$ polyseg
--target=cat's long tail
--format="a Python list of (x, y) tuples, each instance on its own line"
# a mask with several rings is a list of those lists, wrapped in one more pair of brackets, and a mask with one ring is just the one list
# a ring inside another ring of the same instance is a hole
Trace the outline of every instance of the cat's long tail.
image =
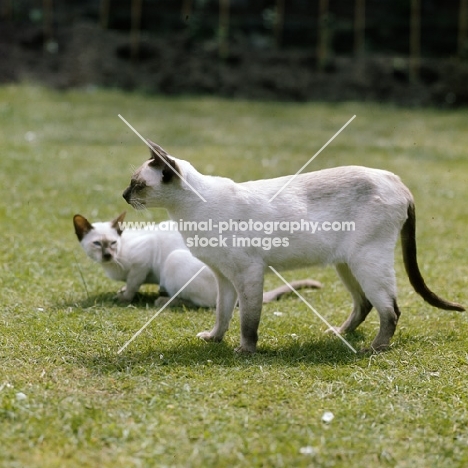
[(278, 300), (285, 294), (293, 292), (291, 287), (295, 290), (303, 289), (305, 288), (320, 289), (323, 285), (319, 282), (314, 280), (306, 279), (304, 280), (295, 280), (290, 282), (289, 285), (283, 285), (270, 291), (264, 292), (263, 297), (263, 303), (266, 303)]
[(465, 309), (462, 305), (442, 299), (428, 288), (422, 276), (417, 262), (416, 231), (415, 205), (411, 202), (408, 207), (408, 217), (403, 226), (401, 232), (401, 237), (403, 257), (405, 268), (411, 284), (416, 292), (427, 302), (431, 305), (438, 308), (447, 310), (464, 311)]

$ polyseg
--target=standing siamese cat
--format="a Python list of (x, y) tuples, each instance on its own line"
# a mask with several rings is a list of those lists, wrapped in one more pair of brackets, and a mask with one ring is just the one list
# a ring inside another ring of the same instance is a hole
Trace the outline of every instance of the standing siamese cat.
[[(171, 306), (206, 307), (215, 307), (217, 296), (216, 280), (211, 270), (199, 260), (193, 256), (185, 244), (182, 235), (175, 229), (120, 229), (125, 216), (125, 212), (112, 221), (91, 223), (84, 217), (78, 214), (74, 216), (73, 221), (76, 235), (85, 252), (91, 259), (102, 265), (108, 277), (118, 281), (125, 281), (126, 285), (117, 292), (117, 299), (121, 302), (131, 302), (142, 284), (159, 284), (161, 295), (156, 301), (156, 305), (161, 306), (182, 289), (175, 299), (171, 300)], [(264, 293), (263, 298), (264, 303), (279, 299), (282, 295), (291, 292), (287, 286), (282, 286)], [(322, 284), (313, 280), (300, 280), (291, 282), (295, 288), (320, 288)], [(185, 284), (203, 267), (206, 267), (184, 288)]]
[[(314, 233), (299, 231), (289, 234), (289, 245), (276, 247), (267, 250), (253, 245), (242, 247), (234, 243), (237, 232), (231, 232), (226, 244), (217, 248), (192, 244), (190, 251), (212, 269), (218, 284), (218, 294), (215, 325), (211, 331), (200, 332), (198, 336), (208, 341), (221, 341), (228, 328), (237, 299), (240, 307), (241, 337), (238, 352), (255, 352), (261, 313), (264, 276), (271, 266), (278, 271), (318, 264), (333, 264), (353, 299), (354, 307), (348, 319), (336, 330), (340, 333), (352, 331), (362, 323), (374, 306), (380, 317), (380, 328), (371, 345), (372, 350), (379, 351), (388, 348), (400, 315), (396, 297), (396, 281), (394, 267), (394, 249), (399, 234), (401, 238), (404, 263), (410, 282), (417, 293), (430, 304), (441, 309), (463, 311), (462, 305), (441, 299), (426, 286), (417, 263), (415, 233), (415, 209), (412, 194), (396, 175), (386, 171), (356, 166), (346, 166), (278, 178), (237, 183), (227, 178), (202, 175), (188, 162), (174, 158), (156, 144), (148, 140), (152, 155), (133, 175), (129, 187), (122, 193), (125, 200), (135, 208), (165, 207), (172, 219), (198, 222), (210, 220), (214, 223), (253, 220), (265, 223), (273, 221), (296, 222), (303, 220), (320, 223), (353, 221), (355, 226), (355, 231), (318, 230)], [(196, 236), (215, 237), (219, 234), (214, 228), (211, 232), (198, 230), (195, 224), (192, 230), (181, 232), (186, 241)], [(259, 232), (242, 232), (243, 236), (257, 237)]]

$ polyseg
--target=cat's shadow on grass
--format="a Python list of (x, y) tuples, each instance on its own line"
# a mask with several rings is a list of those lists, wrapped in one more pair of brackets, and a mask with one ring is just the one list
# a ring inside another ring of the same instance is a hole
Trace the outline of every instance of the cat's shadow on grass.
[[(297, 366), (302, 364), (313, 365), (325, 364), (330, 365), (347, 365), (368, 357), (360, 352), (355, 353), (336, 337), (330, 336), (325, 336), (318, 340), (311, 338), (306, 342), (293, 340), (285, 345), (273, 346), (263, 343), (260, 337), (257, 353), (253, 354), (236, 353), (231, 342), (209, 343), (199, 339), (189, 338), (183, 342), (168, 344), (162, 343), (148, 348), (144, 351), (135, 351), (131, 349), (132, 344), (119, 354), (117, 348), (115, 352), (83, 357), (83, 365), (100, 373), (127, 372), (133, 368), (138, 369), (142, 367), (153, 368), (162, 366), (187, 367), (205, 365), (227, 367), (249, 367), (253, 365), (276, 365)], [(365, 335), (358, 331), (345, 338), (357, 351), (365, 340)]]
[(138, 292), (131, 303), (125, 302), (120, 302), (116, 297), (116, 292), (110, 292), (106, 293), (102, 293), (90, 295), (82, 299), (71, 302), (64, 305), (69, 307), (72, 306), (84, 309), (90, 309), (96, 307), (119, 307), (124, 308), (130, 306), (136, 308), (141, 308), (154, 307), (154, 302), (160, 295), (156, 292), (152, 293), (148, 292)]
[[(134, 367), (149, 366), (198, 366), (204, 364), (227, 367), (276, 364), (295, 366), (305, 363), (310, 365), (319, 364), (347, 365), (363, 358), (364, 354), (352, 350), (338, 338), (330, 334), (322, 337), (318, 340), (311, 337), (310, 341), (304, 342), (293, 339), (285, 345), (274, 347), (267, 343), (262, 343), (261, 336), (256, 354), (239, 354), (234, 351), (235, 346), (232, 342), (208, 343), (194, 337), (189, 337), (183, 342), (167, 344), (161, 341), (143, 352), (132, 350), (132, 344), (118, 355), (116, 347), (115, 353), (108, 353), (82, 357), (83, 365), (100, 373), (125, 372)], [(102, 293), (86, 297), (80, 301), (75, 301), (74, 305), (86, 310), (96, 307), (106, 307), (112, 306), (125, 308), (129, 305), (117, 302), (115, 293)], [(145, 309), (149, 307), (154, 307), (154, 301), (159, 297), (158, 293), (139, 292), (131, 303), (131, 307)], [(346, 336), (346, 340), (358, 351), (368, 338), (362, 331), (358, 330)], [(183, 313), (183, 308), (176, 307), (169, 310), (173, 313)], [(209, 309), (201, 309), (210, 314), (214, 312)]]

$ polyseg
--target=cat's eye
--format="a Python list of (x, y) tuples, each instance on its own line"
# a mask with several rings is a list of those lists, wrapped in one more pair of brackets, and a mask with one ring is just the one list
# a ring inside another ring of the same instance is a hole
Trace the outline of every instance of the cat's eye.
[(110, 244), (113, 248), (117, 243), (117, 241), (111, 241)]
[(95, 241), (94, 240), (93, 245), (100, 247), (101, 247), (101, 242), (99, 241)]

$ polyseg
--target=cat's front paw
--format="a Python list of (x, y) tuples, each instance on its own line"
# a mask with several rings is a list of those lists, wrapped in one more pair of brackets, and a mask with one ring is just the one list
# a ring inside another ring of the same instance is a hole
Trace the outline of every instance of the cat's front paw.
[(131, 303), (131, 300), (119, 295), (116, 295), (114, 298), (114, 300), (118, 303), (122, 305), (127, 305)]
[(131, 302), (134, 296), (135, 295), (129, 295), (127, 291), (125, 286), (119, 290), (114, 298), (115, 300), (121, 304), (127, 304)]
[(256, 347), (255, 345), (249, 346), (243, 345), (241, 345), (236, 348), (235, 347), (235, 352), (239, 354), (252, 354), (256, 352)]
[(197, 337), (204, 340), (205, 341), (209, 341), (218, 342), (222, 341), (222, 337), (218, 337), (214, 335), (211, 334), (211, 332), (205, 331), (204, 331), (197, 334)]
[(171, 299), (167, 296), (161, 296), (157, 298), (154, 303), (154, 306), (158, 308), (162, 307)]
[(329, 328), (324, 332), (327, 334), (337, 334), (339, 335), (343, 334), (343, 329), (342, 331), (341, 327), (335, 327), (333, 326)]

